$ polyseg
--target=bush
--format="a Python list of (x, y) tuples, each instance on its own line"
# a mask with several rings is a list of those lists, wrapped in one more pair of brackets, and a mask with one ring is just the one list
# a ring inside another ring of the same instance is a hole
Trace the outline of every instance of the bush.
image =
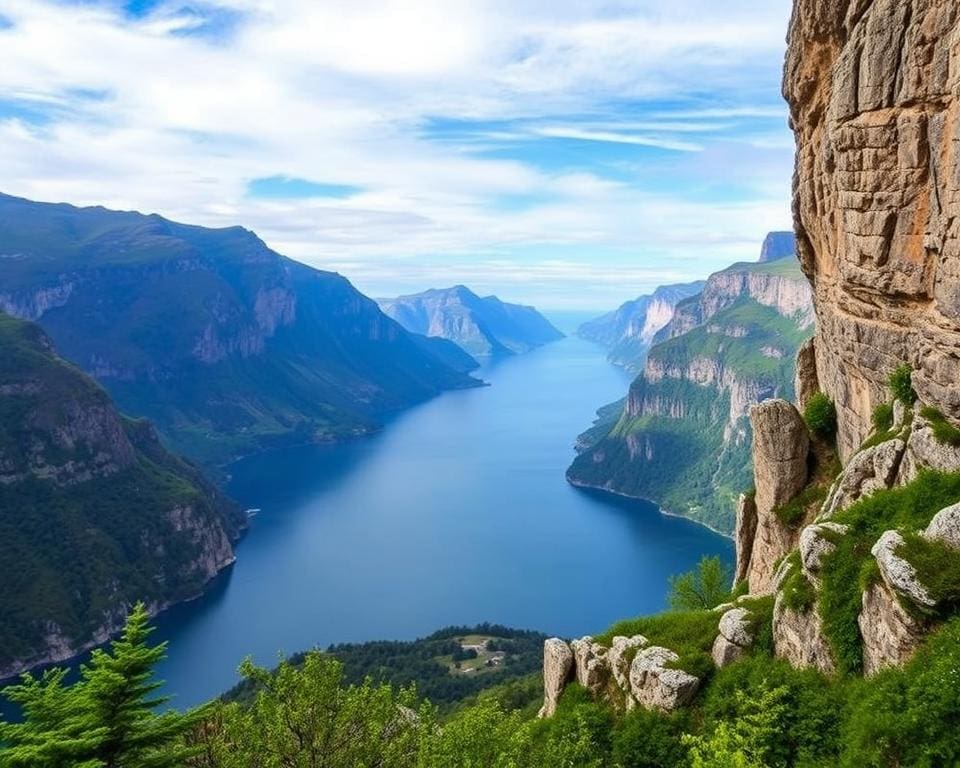
[(872, 421), (875, 431), (879, 433), (889, 431), (893, 425), (894, 412), (892, 404), (886, 403), (881, 403), (873, 410)]
[(668, 597), (668, 603), (673, 610), (686, 611), (713, 608), (730, 600), (732, 576), (730, 568), (717, 556), (702, 558), (696, 570), (669, 578), (670, 591)]
[(688, 750), (681, 740), (682, 733), (689, 728), (689, 714), (683, 710), (670, 715), (638, 708), (627, 715), (613, 736), (613, 765), (634, 768), (685, 768), (688, 763)]
[(930, 422), (936, 439), (939, 443), (956, 447), (960, 447), (960, 430), (948, 421), (944, 415), (937, 409), (930, 407), (926, 407), (921, 410), (921, 415)]
[(809, 399), (804, 411), (804, 420), (811, 431), (818, 437), (829, 439), (835, 435), (837, 426), (836, 408), (832, 400), (824, 393), (818, 392)]
[(910, 408), (917, 400), (917, 396), (912, 384), (912, 369), (909, 364), (903, 363), (895, 369), (889, 378), (888, 382), (890, 390), (894, 398)]

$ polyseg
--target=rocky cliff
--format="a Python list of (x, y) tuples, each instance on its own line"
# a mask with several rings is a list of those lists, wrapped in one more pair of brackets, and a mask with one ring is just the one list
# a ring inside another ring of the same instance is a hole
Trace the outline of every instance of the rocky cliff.
[(452, 388), (480, 385), (445, 351), (408, 333), (339, 275), (310, 268), (271, 251), (255, 234), (239, 227), (215, 230), (175, 223), (154, 215), (36, 203), (0, 194), (0, 310), (38, 323), (51, 335), (60, 353), (100, 381), (125, 413), (151, 418), (170, 445), (198, 460), (213, 464), (275, 444), (335, 438), (371, 430), (386, 413)]
[(195, 468), (164, 450), (149, 422), (129, 420), (119, 414), (102, 388), (56, 354), (48, 337), (38, 326), (0, 314), (0, 615), (0, 679), (38, 662), (64, 659), (104, 639), (121, 625), (131, 604), (142, 599), (154, 612), (171, 603), (197, 596), (209, 580), (234, 560), (232, 544), (244, 522), (238, 510), (206, 482)]
[(686, 515), (728, 534), (734, 532), (735, 497), (751, 485), (749, 406), (767, 398), (793, 394), (795, 353), (810, 331), (812, 308), (810, 289), (795, 259), (782, 259), (771, 262), (738, 264), (709, 277), (701, 293), (678, 303), (672, 320), (656, 335), (657, 343), (648, 351), (642, 374), (636, 378), (616, 419), (605, 409), (599, 422), (578, 441), (580, 452), (567, 474), (571, 482), (653, 500), (672, 512)]
[(869, 433), (871, 410), (884, 399), (886, 378), (897, 365), (907, 361), (916, 371), (914, 384), (921, 399), (960, 419), (960, 175), (958, 171), (960, 62), (959, 6), (951, 0), (801, 0), (794, 5), (784, 83), (797, 143), (794, 205), (799, 257), (815, 289), (818, 315), (816, 354), (820, 383), (836, 400), (839, 413), (839, 447), (847, 459)]
[(581, 325), (577, 331), (580, 337), (605, 346), (609, 351), (608, 359), (613, 363), (639, 373), (642, 369), (647, 353), (656, 336), (673, 318), (677, 303), (700, 293), (706, 284), (702, 281), (692, 283), (663, 286), (656, 289), (653, 293), (625, 303), (616, 310)]
[(478, 357), (492, 357), (522, 353), (564, 337), (561, 333), (533, 307), (503, 302), (494, 296), (481, 297), (462, 285), (446, 289), (435, 289), (412, 295), (380, 300), (382, 310), (410, 332), (454, 342), (469, 354)]

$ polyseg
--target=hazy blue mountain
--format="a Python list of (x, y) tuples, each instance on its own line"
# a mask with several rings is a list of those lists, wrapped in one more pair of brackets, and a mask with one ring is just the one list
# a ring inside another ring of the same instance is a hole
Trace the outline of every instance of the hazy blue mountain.
[(796, 255), (796, 241), (795, 234), (791, 231), (785, 231), (781, 232), (772, 232), (767, 235), (764, 241), (761, 252), (760, 261), (763, 263), (791, 257)]
[(217, 462), (272, 445), (357, 434), (375, 428), (382, 415), (447, 390), (480, 384), (464, 374), (463, 360), (453, 369), (449, 352), (414, 338), (340, 275), (315, 269), (274, 253), (254, 233), (239, 227), (211, 229), (174, 223), (156, 215), (37, 203), (0, 195), (0, 308), (16, 316), (40, 322), (64, 356), (101, 381), (126, 413), (149, 417), (175, 449), (206, 462)]
[(411, 332), (453, 341), (471, 355), (485, 357), (523, 353), (542, 345), (562, 338), (563, 334), (533, 307), (506, 303), (494, 296), (480, 297), (464, 286), (460, 285), (445, 289), (435, 289), (412, 295), (379, 300), (384, 311)]
[(164, 450), (149, 422), (129, 420), (118, 413), (106, 392), (77, 368), (58, 357), (48, 336), (36, 325), (0, 313), (0, 617), (0, 678), (40, 661), (63, 659), (118, 629), (132, 603), (141, 599), (154, 609), (198, 595), (207, 582), (234, 559), (231, 542), (245, 523), (239, 511), (204, 480), (196, 468)]
[(684, 299), (698, 294), (706, 284), (702, 281), (664, 286), (656, 289), (653, 294), (643, 296), (623, 304), (616, 310), (581, 325), (577, 332), (580, 337), (600, 344), (608, 348), (610, 361), (632, 370), (642, 370), (644, 357), (652, 343), (657, 332), (667, 325), (673, 316), (676, 305)]

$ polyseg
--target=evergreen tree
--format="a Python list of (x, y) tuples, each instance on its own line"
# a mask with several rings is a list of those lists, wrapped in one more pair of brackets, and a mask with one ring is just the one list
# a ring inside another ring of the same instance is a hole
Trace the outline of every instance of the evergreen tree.
[(0, 768), (173, 768), (183, 765), (193, 750), (183, 746), (182, 738), (204, 714), (201, 710), (186, 714), (171, 711), (159, 714), (155, 711), (168, 701), (154, 695), (162, 683), (153, 679), (154, 666), (165, 656), (166, 644), (148, 645), (148, 638), (152, 631), (145, 607), (139, 603), (129, 616), (121, 637), (112, 643), (109, 651), (95, 650), (89, 664), (82, 667), (80, 680), (72, 686), (64, 683), (66, 672), (57, 668), (38, 678), (26, 674), (20, 684), (7, 689), (3, 694), (21, 706), (24, 718), (22, 723), (0, 723)]

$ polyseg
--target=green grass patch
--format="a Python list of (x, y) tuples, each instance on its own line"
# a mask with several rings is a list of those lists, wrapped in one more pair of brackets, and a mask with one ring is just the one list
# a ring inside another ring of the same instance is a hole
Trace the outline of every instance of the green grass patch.
[(939, 443), (956, 447), (960, 447), (960, 429), (950, 423), (940, 411), (931, 407), (926, 407), (921, 410), (921, 415), (930, 422), (935, 438)]
[(774, 596), (769, 595), (761, 597), (742, 601), (739, 605), (749, 610), (750, 614), (749, 623), (751, 631), (754, 637), (754, 642), (751, 648), (752, 654), (772, 657), (774, 653), (774, 644), (772, 622), (773, 618)]
[(926, 471), (907, 487), (880, 491), (837, 514), (834, 520), (850, 527), (848, 533), (836, 541), (837, 549), (823, 558), (819, 607), (825, 633), (841, 670), (854, 675), (862, 669), (862, 642), (857, 621), (861, 606), (861, 596), (865, 579), (876, 578), (870, 550), (884, 531), (896, 529), (911, 533), (925, 528), (938, 511), (960, 500), (960, 475)]
[(919, 581), (926, 587), (930, 596), (940, 604), (940, 612), (953, 613), (960, 602), (960, 556), (958, 552), (937, 541), (931, 541), (916, 534), (912, 533), (905, 536), (905, 544), (899, 548), (897, 554), (904, 558), (916, 569)]
[(783, 600), (786, 607), (797, 612), (804, 613), (810, 610), (816, 601), (816, 591), (802, 570), (801, 558), (798, 551), (793, 551), (787, 558), (790, 570), (782, 585)]
[(606, 646), (611, 644), (613, 637), (620, 635), (628, 637), (639, 634), (647, 638), (651, 646), (665, 647), (677, 653), (680, 658), (673, 666), (703, 679), (709, 677), (714, 667), (711, 656), (712, 645), (717, 634), (720, 614), (714, 611), (689, 611), (685, 612), (673, 612), (621, 621), (596, 638), (596, 642)]
[(804, 419), (809, 429), (817, 436), (826, 439), (830, 439), (834, 437), (837, 427), (837, 416), (834, 402), (825, 394), (817, 391), (810, 399), (804, 408)]
[(886, 403), (881, 403), (875, 407), (872, 416), (872, 422), (876, 432), (885, 432), (891, 429), (893, 425), (894, 411), (892, 404)]

